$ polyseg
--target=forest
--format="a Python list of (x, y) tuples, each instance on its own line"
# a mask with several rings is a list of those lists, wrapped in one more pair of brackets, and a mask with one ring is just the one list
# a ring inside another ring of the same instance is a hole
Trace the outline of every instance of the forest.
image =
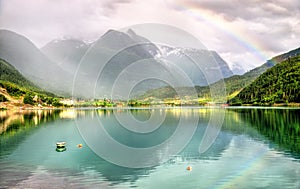
[(289, 58), (281, 63), (280, 63), (269, 69), (261, 75), (253, 82), (242, 90), (237, 96), (230, 100), (230, 104), (235, 105), (247, 104), (258, 105), (272, 105), (276, 103), (285, 103), (285, 104), (293, 102), (300, 103), (300, 55), (292, 58)]

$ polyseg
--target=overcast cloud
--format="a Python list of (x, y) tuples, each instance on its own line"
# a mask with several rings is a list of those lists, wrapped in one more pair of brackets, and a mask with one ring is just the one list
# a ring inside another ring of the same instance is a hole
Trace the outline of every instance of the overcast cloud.
[(154, 0), (148, 1), (126, 0), (18, 0), (0, 0), (0, 28), (14, 31), (28, 38), (39, 47), (41, 47), (51, 40), (64, 37), (73, 37), (89, 41), (97, 39), (109, 29), (120, 29), (134, 24), (149, 23), (160, 23), (172, 25), (181, 28), (194, 35), (201, 40), (204, 45), (210, 49), (215, 50), (231, 65), (236, 64), (242, 65), (247, 70), (264, 63), (265, 59), (300, 46), (300, 0), (294, 0), (179, 0)]

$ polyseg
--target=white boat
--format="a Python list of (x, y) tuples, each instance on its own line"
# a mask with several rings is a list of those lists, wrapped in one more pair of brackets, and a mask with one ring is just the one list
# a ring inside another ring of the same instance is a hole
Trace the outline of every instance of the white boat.
[(57, 149), (58, 148), (65, 148), (66, 142), (56, 142)]

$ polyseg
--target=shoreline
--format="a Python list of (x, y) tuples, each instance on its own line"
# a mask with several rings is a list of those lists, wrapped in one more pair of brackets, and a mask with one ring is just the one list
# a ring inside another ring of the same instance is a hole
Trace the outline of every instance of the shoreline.
[(167, 106), (160, 105), (152, 106), (129, 107), (131, 106), (117, 107), (92, 107), (94, 106), (88, 107), (44, 107), (32, 106), (28, 107), (20, 106), (16, 106), (9, 108), (0, 108), (0, 111), (18, 111), (49, 110), (142, 110), (163, 109), (300, 109), (300, 103), (289, 105), (280, 105), (278, 104), (270, 106), (262, 106), (252, 105), (230, 106), (224, 106), (220, 105), (210, 106)]

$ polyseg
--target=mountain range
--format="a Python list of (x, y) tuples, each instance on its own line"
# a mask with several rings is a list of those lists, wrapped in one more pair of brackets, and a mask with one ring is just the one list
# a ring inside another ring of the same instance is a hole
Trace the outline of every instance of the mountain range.
[[(211, 98), (211, 87), (218, 88), (225, 82), (227, 98), (231, 99), (253, 82), (262, 74), (279, 63), (300, 55), (300, 47), (272, 58), (262, 65), (242, 75), (234, 75), (225, 61), (216, 52), (203, 49), (170, 46), (153, 43), (149, 40), (137, 34), (130, 29), (125, 32), (109, 30), (97, 40), (91, 43), (86, 43), (80, 40), (71, 38), (51, 41), (40, 49), (35, 46), (30, 40), (23, 36), (8, 30), (0, 30), (0, 47), (1, 69), (15, 70), (9, 74), (19, 72), (29, 81), (24, 82), (29, 88), (33, 86), (64, 96), (72, 96), (86, 99), (110, 97), (117, 99), (129, 99), (137, 97), (141, 99), (157, 98), (161, 99), (178, 97), (177, 91), (184, 95), (189, 96), (192, 89), (196, 91), (199, 98)], [(240, 95), (248, 96), (243, 91)], [(2, 80), (7, 75), (2, 74)], [(19, 73), (15, 78), (20, 78)]]
[(233, 74), (228, 65), (216, 52), (203, 49), (164, 46), (155, 44), (143, 37), (137, 34), (130, 29), (126, 32), (122, 32), (113, 30), (109, 30), (97, 40), (91, 43), (86, 43), (80, 40), (75, 39), (53, 40), (40, 49), (35, 46), (30, 40), (23, 36), (8, 30), (0, 30), (0, 58), (8, 62), (32, 82), (42, 88), (60, 95), (87, 98), (100, 98), (106, 96), (110, 96), (114, 92), (116, 98), (123, 97), (128, 97), (128, 93), (136, 94), (140, 94), (148, 90), (168, 85), (176, 87), (182, 87), (198, 85), (205, 86), (221, 79), (232, 76)]

